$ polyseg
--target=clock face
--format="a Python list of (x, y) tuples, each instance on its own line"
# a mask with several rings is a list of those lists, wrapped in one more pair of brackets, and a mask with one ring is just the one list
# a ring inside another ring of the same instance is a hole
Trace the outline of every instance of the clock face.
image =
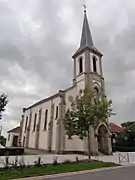
[(69, 96), (69, 98), (68, 98), (71, 103), (73, 102), (73, 96)]

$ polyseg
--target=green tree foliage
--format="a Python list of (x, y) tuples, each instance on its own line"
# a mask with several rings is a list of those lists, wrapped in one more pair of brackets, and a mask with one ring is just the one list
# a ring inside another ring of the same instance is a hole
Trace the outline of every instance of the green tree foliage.
[(121, 124), (121, 126), (126, 129), (123, 131), (124, 132), (120, 134), (116, 140), (116, 146), (121, 147), (130, 147), (135, 146), (135, 121), (128, 121)]
[(5, 94), (1, 94), (3, 95), (0, 95), (0, 119), (2, 119), (2, 112), (6, 111), (5, 110), (5, 108), (9, 101), (8, 100), (6, 95)]
[[(72, 102), (71, 107), (71, 108), (67, 110), (65, 117), (65, 121), (64, 121), (66, 133), (69, 137), (70, 138), (74, 135), (80, 136), (78, 137), (83, 140), (86, 137), (88, 137), (88, 142), (89, 144), (89, 136), (88, 136), (90, 127), (96, 128), (102, 120), (102, 122), (105, 122), (111, 115), (112, 110), (111, 107), (112, 101), (102, 100), (101, 100), (96, 96), (87, 88), (86, 88), (81, 96), (77, 96), (75, 100)], [(88, 144), (89, 149), (89, 159), (90, 157), (90, 145)]]
[(128, 121), (123, 123), (122, 122), (121, 126), (127, 129), (128, 128), (133, 127), (131, 126), (135, 126), (135, 121)]

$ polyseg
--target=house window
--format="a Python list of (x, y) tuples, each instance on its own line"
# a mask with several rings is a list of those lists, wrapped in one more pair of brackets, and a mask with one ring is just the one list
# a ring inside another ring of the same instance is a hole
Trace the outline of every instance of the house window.
[(10, 139), (10, 134), (8, 134), (8, 142)]
[(97, 73), (97, 60), (95, 56), (93, 58), (93, 71)]
[(28, 119), (28, 115), (26, 118), (25, 129), (25, 133), (27, 129)]
[(58, 117), (58, 106), (56, 106), (56, 120)]
[(35, 131), (36, 127), (37, 113), (36, 112), (34, 119), (34, 122), (33, 131)]
[(82, 73), (83, 71), (83, 61), (82, 57), (80, 58), (79, 59), (79, 73)]
[(42, 110), (41, 108), (39, 111), (39, 120), (41, 120)]
[(48, 110), (46, 110), (45, 113), (45, 117), (44, 126), (44, 130), (46, 130), (47, 126), (47, 122), (48, 114)]

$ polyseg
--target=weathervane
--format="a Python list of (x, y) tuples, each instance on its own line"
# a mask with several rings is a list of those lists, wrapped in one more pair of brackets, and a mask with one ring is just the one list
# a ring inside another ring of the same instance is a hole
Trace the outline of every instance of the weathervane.
[(84, 3), (83, 8), (84, 6), (84, 12), (86, 12), (87, 7)]

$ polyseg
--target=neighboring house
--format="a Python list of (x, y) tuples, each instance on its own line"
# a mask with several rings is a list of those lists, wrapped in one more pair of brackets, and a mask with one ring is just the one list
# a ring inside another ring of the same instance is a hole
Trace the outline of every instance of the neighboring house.
[[(41, 149), (45, 150), (49, 152), (61, 153), (72, 152), (88, 153), (87, 139), (83, 140), (80, 140), (79, 137), (75, 136), (69, 139), (65, 132), (63, 123), (66, 110), (71, 107), (71, 103), (74, 98), (82, 93), (83, 89), (87, 86), (102, 99), (106, 99), (105, 88), (105, 83), (103, 75), (102, 60), (102, 54), (94, 45), (91, 33), (89, 26), (87, 16), (85, 11), (81, 38), (80, 45), (78, 49), (73, 56), (73, 85), (65, 90), (60, 90), (55, 94), (32, 105), (28, 107), (23, 109), (21, 124), (20, 139), (21, 144), (23, 147), (37, 149)], [(90, 135), (90, 142), (91, 154), (96, 154), (101, 151), (107, 154), (112, 154), (111, 139), (111, 133), (108, 124), (108, 119), (106, 123), (101, 122), (96, 129), (91, 128)], [(53, 48), (52, 51), (53, 54)]]
[(116, 136), (122, 133), (125, 129), (122, 127), (116, 124), (111, 122), (110, 125), (109, 123), (111, 133), (116, 135)]
[(111, 122), (109, 125), (111, 133), (112, 133), (112, 137), (111, 135), (112, 139), (111, 137), (112, 141), (112, 147), (115, 147), (116, 139), (120, 134), (124, 132), (125, 129), (122, 127), (116, 124)]
[(19, 141), (20, 131), (20, 127), (19, 126), (17, 127), (12, 129), (7, 132), (8, 134), (8, 136), (6, 142), (6, 147), (15, 147), (19, 146)]

